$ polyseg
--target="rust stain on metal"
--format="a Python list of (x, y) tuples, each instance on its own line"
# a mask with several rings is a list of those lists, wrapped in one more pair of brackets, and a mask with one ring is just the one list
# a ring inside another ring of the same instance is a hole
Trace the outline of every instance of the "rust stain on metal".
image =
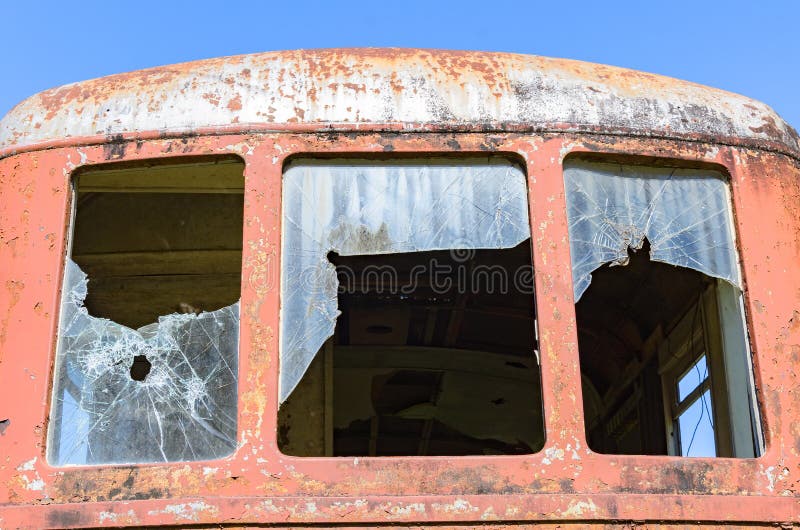
[[(609, 66), (540, 57), (492, 53), (394, 49), (345, 49), (268, 53), (207, 60), (105, 77), (46, 91), (21, 103), (3, 120), (0, 135), (0, 150), (8, 152), (69, 137), (89, 139), (99, 134), (128, 134), (148, 130), (191, 135), (203, 127), (273, 128), (291, 124), (310, 130), (349, 124), (370, 125), (377, 128), (399, 124), (422, 129), (460, 127), (508, 130), (513, 126), (541, 131), (575, 130), (601, 132), (625, 132), (642, 136), (685, 137), (747, 142), (789, 151), (798, 150), (796, 134), (768, 106), (741, 96), (669, 78)], [(134, 104), (143, 112), (121, 112)]]
[[(359, 525), (442, 523), (455, 526), (536, 522), (543, 528), (643, 528), (800, 526), (800, 375), (789, 367), (800, 364), (800, 297), (790, 274), (800, 258), (800, 149), (796, 134), (764, 105), (745, 98), (662, 77), (578, 62), (500, 54), (406, 50), (332, 50), (267, 54), (210, 60), (109, 77), (48, 91), (25, 101), (0, 123), (0, 205), (0, 265), (3, 275), (0, 316), (0, 420), (3, 449), (0, 459), (0, 527), (48, 527), (152, 525), (276, 524)], [(507, 153), (525, 160), (528, 177), (547, 441), (540, 453), (510, 457), (297, 458), (279, 452), (277, 414), (281, 181), (283, 165), (292, 155), (383, 154)], [(53, 467), (44, 460), (60, 284), (67, 242), (70, 174), (82, 165), (221, 153), (239, 154), (246, 160), (237, 450), (231, 457), (213, 461), (149, 465)], [(728, 171), (746, 286), (745, 301), (754, 356), (756, 388), (764, 424), (767, 452), (758, 459), (708, 459), (596, 454), (585, 441), (575, 314), (570, 268), (562, 159), (576, 152), (657, 158), (724, 167)], [(106, 127), (135, 95), (143, 112), (118, 127)], [(588, 101), (605, 101), (606, 111), (579, 106)], [(634, 122), (625, 113), (645, 109)], [(195, 114), (183, 112), (189, 105), (200, 106)]]

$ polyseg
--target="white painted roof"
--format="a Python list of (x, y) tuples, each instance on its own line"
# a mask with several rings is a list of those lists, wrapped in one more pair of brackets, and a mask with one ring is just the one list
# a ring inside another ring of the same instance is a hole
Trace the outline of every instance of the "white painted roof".
[(684, 138), (756, 145), (791, 152), (800, 151), (797, 134), (767, 105), (736, 94), (647, 73), (568, 60), (499, 53), (390, 49), (334, 49), (267, 53), (212, 59), (150, 69), (71, 84), (34, 95), (10, 111), (0, 122), (0, 155), (67, 139), (80, 144), (91, 137), (150, 132), (185, 134), (208, 128), (267, 130), (290, 127), (300, 130), (318, 130), (332, 127), (399, 128), (410, 130), (455, 127), (464, 130), (570, 130)]

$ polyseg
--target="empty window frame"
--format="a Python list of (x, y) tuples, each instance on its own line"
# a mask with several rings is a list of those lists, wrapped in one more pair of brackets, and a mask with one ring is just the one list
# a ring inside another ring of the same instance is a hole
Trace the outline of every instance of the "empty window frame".
[(404, 456), (533, 453), (545, 443), (537, 356), (526, 176), (518, 166), (505, 158), (485, 157), (464, 159), (340, 160), (297, 159), (285, 168), (283, 190), (283, 226), (279, 446), (284, 453), (300, 456)]
[(216, 458), (230, 454), (236, 446), (239, 310), (243, 214), (243, 164), (239, 158), (211, 157), (96, 166), (77, 173), (73, 180), (73, 221), (63, 283), (47, 458), (53, 465), (187, 461)]
[(754, 457), (763, 452), (752, 374), (752, 365), (744, 320), (738, 260), (727, 181), (718, 171), (614, 164), (568, 158), (564, 167), (587, 437), (590, 447), (597, 452), (617, 454), (667, 454), (689, 456)]

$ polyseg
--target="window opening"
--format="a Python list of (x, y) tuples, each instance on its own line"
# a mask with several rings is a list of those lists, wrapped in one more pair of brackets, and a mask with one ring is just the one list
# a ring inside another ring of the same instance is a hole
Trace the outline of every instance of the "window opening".
[(727, 184), (723, 176), (715, 171), (612, 164), (577, 159), (565, 161), (565, 179), (587, 438), (592, 449), (600, 453), (746, 457), (758, 456), (763, 450), (752, 376), (752, 364), (743, 316), (739, 270)]
[(679, 448), (676, 452), (683, 456), (717, 456), (712, 413), (711, 383), (704, 353), (677, 382), (677, 402), (674, 407), (673, 424), (677, 423)]
[[(282, 402), (279, 413), (279, 446), (284, 453), (300, 456), (362, 456), (524, 454), (539, 451), (544, 442), (538, 360), (535, 350), (535, 319), (526, 180), (519, 168), (503, 158), (376, 161), (358, 160), (295, 161), (284, 173), (284, 215), (281, 360)], [(309, 359), (309, 364), (294, 384), (299, 359)]]
[(679, 432), (679, 455), (684, 456), (703, 456), (712, 457), (717, 456), (714, 425), (712, 415), (711, 392), (710, 388), (698, 388), (702, 392), (693, 400), (689, 400), (678, 404), (678, 411), (677, 424)]
[(678, 395), (679, 405), (685, 401), (688, 396), (699, 389), (706, 389), (710, 384), (708, 373), (708, 368), (704, 353), (687, 371), (678, 381)]
[(74, 210), (70, 248), (63, 281), (54, 388), (47, 458), (53, 465), (182, 461), (216, 458), (232, 453), (236, 443), (238, 338), (243, 209), (243, 164), (238, 158), (209, 158), (95, 166), (76, 174), (73, 183)]

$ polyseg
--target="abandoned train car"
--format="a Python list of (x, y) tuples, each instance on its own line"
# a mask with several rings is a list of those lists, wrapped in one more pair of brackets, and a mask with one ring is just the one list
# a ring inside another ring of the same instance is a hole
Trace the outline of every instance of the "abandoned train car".
[(281, 52), (214, 59), (106, 77), (45, 91), (19, 104), (0, 123), (0, 527), (342, 525), (540, 524), (542, 528), (627, 527), (800, 527), (800, 242), (800, 138), (769, 106), (741, 96), (664, 77), (575, 61), (496, 53), (367, 49)]

